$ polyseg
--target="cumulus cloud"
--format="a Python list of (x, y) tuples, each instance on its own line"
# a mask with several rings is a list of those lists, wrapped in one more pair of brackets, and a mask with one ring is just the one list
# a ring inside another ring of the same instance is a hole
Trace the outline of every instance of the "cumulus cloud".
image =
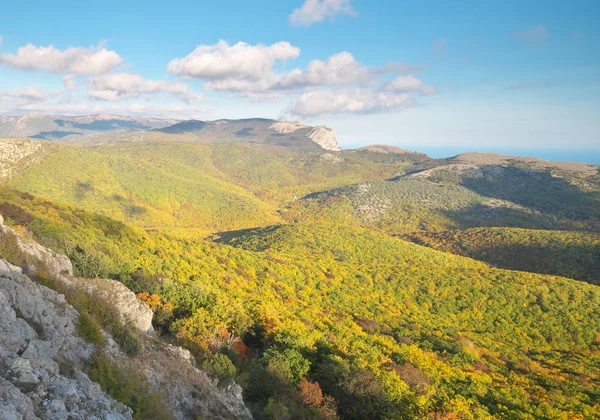
[(87, 48), (79, 47), (70, 47), (65, 50), (58, 49), (51, 45), (44, 47), (35, 46), (31, 44), (28, 44), (19, 48), (16, 54), (4, 54), (0, 55), (0, 64), (20, 69), (29, 70), (43, 70), (56, 73), (87, 74), (102, 74), (106, 73), (124, 61), (115, 51), (109, 50), (101, 44), (97, 46)]
[(290, 24), (297, 26), (309, 26), (314, 23), (321, 22), (327, 19), (332, 19), (339, 14), (343, 14), (353, 16), (357, 16), (357, 12), (351, 6), (351, 0), (306, 0), (301, 7), (294, 10), (289, 17)]
[(425, 86), (423, 81), (411, 75), (406, 76), (400, 76), (394, 79), (383, 86), (383, 90), (395, 92), (399, 93), (418, 92), (424, 95), (430, 95), (436, 93), (436, 88), (429, 86)]
[(294, 117), (313, 117), (331, 114), (364, 114), (402, 109), (413, 105), (415, 102), (404, 93), (377, 91), (366, 89), (352, 88), (354, 89), (321, 90), (304, 93), (297, 98), (293, 100), (287, 112)]
[(542, 24), (538, 24), (527, 28), (525, 30), (511, 34), (511, 37), (523, 41), (527, 46), (534, 47), (538, 47), (543, 46), (549, 37), (549, 33), (546, 27)]
[[(312, 60), (305, 69), (297, 68), (287, 72), (278, 71), (278, 63), (298, 57), (301, 50), (287, 42), (280, 42), (270, 45), (252, 45), (242, 42), (232, 45), (220, 40), (216, 45), (201, 45), (185, 57), (173, 59), (168, 66), (169, 72), (185, 78), (197, 78), (203, 81), (202, 87), (207, 90), (232, 92), (259, 102), (280, 99), (284, 95), (301, 94), (294, 99), (288, 111), (295, 116), (311, 116), (336, 113), (368, 113), (386, 111), (410, 105), (413, 101), (408, 97), (408, 93), (435, 94), (435, 88), (428, 86), (411, 74), (422, 70), (424, 66), (411, 66), (402, 62), (393, 62), (380, 67), (366, 66), (355, 59), (351, 53), (344, 51), (333, 55), (325, 60)], [(122, 91), (126, 97), (128, 89), (114, 89), (108, 94), (102, 89), (97, 89), (104, 100), (115, 96), (115, 91)], [(398, 78), (384, 84), (388, 73)]]
[(176, 75), (194, 78), (218, 80), (228, 79), (233, 80), (260, 80), (274, 73), (274, 67), (277, 62), (295, 58), (300, 54), (300, 49), (287, 42), (279, 42), (268, 46), (260, 44), (252, 45), (242, 42), (231, 45), (222, 40), (214, 45), (200, 45), (195, 50), (185, 57), (172, 60), (168, 65), (168, 71)]
[(342, 52), (331, 56), (327, 61), (315, 60), (311, 61), (305, 70), (296, 69), (284, 75), (275, 87), (280, 89), (301, 88), (309, 86), (331, 86), (356, 83), (365, 84), (374, 81), (373, 72), (367, 67), (357, 62), (349, 52)]
[(192, 101), (197, 101), (202, 99), (202, 95), (191, 92), (188, 85), (180, 82), (176, 82), (160, 80), (148, 80), (137, 74), (121, 73), (107, 74), (90, 78), (87, 83), (88, 85), (88, 96), (92, 99), (108, 101), (114, 101), (123, 99), (136, 98), (146, 94), (156, 94), (163, 93), (187, 102)]

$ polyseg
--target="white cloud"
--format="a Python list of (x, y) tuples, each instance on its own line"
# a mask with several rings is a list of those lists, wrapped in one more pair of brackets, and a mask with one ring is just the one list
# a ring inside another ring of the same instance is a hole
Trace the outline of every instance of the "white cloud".
[(300, 54), (300, 49), (287, 42), (279, 42), (268, 46), (260, 44), (252, 45), (243, 42), (239, 42), (231, 46), (226, 42), (221, 40), (216, 45), (200, 45), (195, 50), (185, 57), (172, 60), (168, 65), (168, 71), (179, 76), (213, 80), (262, 80), (274, 74), (274, 67), (277, 62), (295, 58)]
[(3, 42), (3, 38), (0, 34), (0, 46), (1, 46)]
[[(311, 116), (340, 113), (370, 113), (387, 111), (404, 107), (414, 103), (407, 93), (418, 93), (427, 95), (435, 93), (435, 88), (427, 86), (411, 74), (404, 77), (397, 75), (420, 71), (424, 66), (411, 66), (402, 62), (393, 62), (381, 67), (369, 67), (357, 61), (350, 52), (344, 51), (333, 55), (326, 60), (312, 60), (305, 69), (295, 69), (288, 72), (278, 71), (278, 63), (298, 57), (300, 50), (287, 42), (281, 42), (267, 46), (259, 44), (253, 45), (241, 42), (231, 45), (223, 40), (214, 45), (201, 45), (185, 57), (172, 60), (168, 66), (168, 71), (182, 77), (202, 79), (204, 90), (232, 92), (259, 102), (279, 100), (284, 96), (301, 93), (299, 97), (294, 98), (288, 112), (298, 116)], [(112, 89), (108, 93), (101, 89), (89, 89), (101, 91), (96, 95), (104, 99), (114, 99), (117, 91), (128, 97), (128, 89)], [(382, 78), (386, 73), (399, 77), (384, 85)]]
[(549, 33), (546, 27), (542, 24), (538, 24), (527, 28), (525, 30), (511, 34), (511, 37), (523, 41), (527, 46), (534, 47), (539, 47), (544, 45), (546, 41), (549, 37)]
[(108, 101), (114, 101), (123, 99), (136, 98), (146, 94), (153, 94), (164, 93), (185, 101), (197, 101), (202, 99), (202, 95), (191, 92), (189, 87), (186, 83), (158, 80), (149, 80), (135, 74), (123, 73), (107, 74), (90, 78), (87, 83), (88, 85), (88, 96), (93, 99)]
[(357, 62), (349, 52), (341, 52), (330, 57), (327, 61), (315, 60), (311, 61), (306, 70), (296, 69), (284, 75), (274, 88), (285, 89), (301, 88), (309, 86), (332, 86), (348, 84), (366, 84), (374, 81), (373, 72), (367, 67)]
[(357, 12), (351, 6), (351, 0), (305, 0), (304, 4), (301, 7), (294, 10), (289, 17), (290, 24), (298, 26), (308, 26), (314, 23), (323, 21), (326, 19), (333, 19), (336, 15), (341, 14), (356, 16)]
[(399, 76), (383, 86), (383, 90), (400, 93), (418, 92), (424, 95), (430, 95), (436, 93), (435, 87), (425, 86), (423, 81), (411, 75), (405, 76)]
[(124, 61), (115, 51), (106, 49), (102, 44), (92, 47), (87, 48), (79, 47), (70, 47), (63, 51), (51, 45), (44, 47), (33, 46), (31, 43), (17, 49), (16, 55), (10, 54), (6, 54), (0, 55), (0, 64), (20, 69), (29, 70), (43, 70), (56, 73), (89, 74), (103, 74), (109, 71)]
[(330, 114), (365, 114), (390, 111), (406, 108), (414, 104), (414, 101), (404, 93), (387, 92), (364, 89), (352, 88), (354, 89), (321, 90), (305, 93), (293, 100), (287, 112), (294, 117), (315, 117)]

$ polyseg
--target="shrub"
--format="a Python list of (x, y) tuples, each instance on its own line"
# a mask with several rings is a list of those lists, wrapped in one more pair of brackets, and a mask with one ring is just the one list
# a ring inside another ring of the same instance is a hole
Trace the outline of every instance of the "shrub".
[(269, 398), (267, 405), (263, 411), (264, 414), (267, 419), (280, 420), (285, 419), (289, 417), (289, 411), (285, 404), (281, 401), (273, 398)]
[(102, 347), (106, 345), (106, 340), (101, 331), (95, 320), (86, 312), (80, 312), (78, 323), (76, 327), (77, 334), (89, 342)]
[(301, 353), (294, 349), (287, 349), (282, 352), (280, 352), (274, 349), (269, 349), (264, 356), (268, 363), (268, 369), (284, 377), (293, 384), (299, 383), (302, 378), (310, 369), (310, 362), (301, 355)]
[(97, 354), (91, 358), (91, 365), (89, 371), (89, 376), (91, 380), (98, 383), (104, 391), (116, 400), (130, 407), (133, 411), (133, 418), (136, 420), (165, 420), (173, 418), (165, 406), (161, 394), (157, 392), (152, 391), (149, 384), (144, 376), (133, 368), (123, 368), (103, 355)]
[(216, 377), (220, 379), (230, 379), (235, 375), (237, 371), (235, 366), (229, 358), (225, 355), (217, 353), (211, 357), (205, 360), (201, 365), (202, 369), (206, 371), (210, 375)]

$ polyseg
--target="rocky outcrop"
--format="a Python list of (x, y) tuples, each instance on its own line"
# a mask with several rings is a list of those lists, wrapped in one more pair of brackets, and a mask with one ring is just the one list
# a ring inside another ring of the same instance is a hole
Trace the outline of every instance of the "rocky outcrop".
[(340, 163), (344, 162), (344, 159), (340, 157), (330, 153), (326, 153), (320, 156), (320, 160), (325, 162), (332, 163)]
[(341, 149), (338, 143), (333, 129), (329, 128), (325, 126), (318, 126), (310, 130), (308, 136), (312, 141), (320, 146), (324, 149), (332, 151), (340, 151)]
[(4, 225), (2, 216), (0, 216), (0, 241), (13, 247), (15, 251), (19, 252), (28, 272), (33, 273), (41, 270), (65, 286), (72, 288), (76, 288), (101, 297), (113, 307), (120, 317), (122, 322), (130, 323), (139, 330), (145, 333), (154, 334), (152, 323), (153, 312), (147, 305), (137, 299), (134, 293), (121, 283), (110, 279), (85, 279), (74, 277), (72, 262), (65, 256), (57, 253), (31, 240), (24, 240), (11, 228)]
[(166, 345), (156, 340), (149, 340), (145, 346), (143, 355), (137, 358), (135, 362), (146, 374), (155, 389), (163, 393), (166, 403), (171, 406), (175, 417), (181, 420), (190, 418), (225, 419), (252, 419), (251, 413), (244, 404), (242, 396), (242, 388), (232, 380), (222, 385), (216, 380), (210, 378), (202, 371), (197, 368), (195, 360), (189, 351), (177, 346)]
[[(94, 351), (94, 346), (84, 341), (75, 334), (79, 313), (66, 301), (65, 296), (36, 283), (23, 273), (22, 268), (11, 265), (0, 256), (0, 419), (52, 419), (56, 418), (93, 419), (130, 419), (132, 411), (103, 393), (98, 384), (92, 382), (83, 371), (84, 365)], [(46, 248), (31, 240), (24, 240), (11, 228), (4, 225), (0, 215), (0, 244), (22, 254), (16, 254), (24, 263), (28, 272), (36, 273), (42, 270), (63, 286), (82, 290), (101, 299), (118, 313), (122, 321), (129, 322), (139, 330), (148, 334), (139, 336), (143, 343), (142, 353), (134, 357), (123, 354), (110, 335), (104, 333), (109, 343), (105, 351), (112, 360), (123, 366), (134, 366), (144, 373), (153, 389), (161, 393), (176, 419), (210, 418), (215, 419), (252, 419), (251, 415), (243, 401), (241, 387), (233, 382), (222, 385), (198, 369), (190, 351), (164, 343), (155, 337), (152, 327), (152, 311), (121, 283), (106, 279), (81, 279), (73, 276), (73, 268), (69, 259)]]
[(152, 324), (153, 312), (147, 305), (136, 298), (135, 294), (124, 285), (118, 281), (107, 279), (71, 279), (77, 287), (92, 295), (99, 296), (114, 307), (122, 322), (130, 324), (138, 330), (154, 336), (154, 330)]
[(27, 241), (22, 239), (12, 228), (5, 226), (3, 217), (0, 214), (0, 240), (6, 246), (11, 247), (13, 252), (17, 252), (23, 260), (24, 264), (30, 265), (34, 268), (43, 270), (53, 277), (69, 276), (73, 276), (73, 267), (71, 261), (65, 256), (57, 253), (41, 245), (34, 241)]
[(91, 357), (93, 347), (74, 334), (79, 313), (66, 302), (64, 296), (35, 283), (22, 273), (21, 269), (0, 258), (0, 419), (52, 419), (61, 418), (132, 419), (132, 413), (129, 408), (106, 395), (96, 383), (92, 382), (82, 370), (83, 363)]
[(0, 139), (0, 179), (10, 177), (16, 174), (18, 170), (29, 166), (37, 160), (39, 156), (39, 151), (43, 148), (43, 144), (39, 141), (10, 139)]
[(296, 131), (301, 128), (305, 128), (307, 126), (294, 121), (278, 121), (269, 126), (269, 129), (281, 134), (285, 134), (292, 133)]

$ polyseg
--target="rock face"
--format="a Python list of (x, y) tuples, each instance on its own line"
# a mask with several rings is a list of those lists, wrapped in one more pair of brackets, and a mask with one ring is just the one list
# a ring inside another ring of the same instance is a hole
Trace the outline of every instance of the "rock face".
[(308, 136), (312, 141), (320, 146), (324, 149), (334, 151), (340, 151), (341, 149), (338, 143), (335, 135), (333, 129), (329, 128), (325, 126), (319, 126), (313, 128), (308, 134)]
[(214, 419), (252, 419), (252, 415), (244, 404), (242, 396), (242, 388), (234, 382), (220, 384), (215, 380), (211, 379), (202, 371), (197, 368), (195, 360), (189, 351), (182, 348), (170, 345), (165, 345), (155, 340), (151, 340), (145, 345), (144, 354), (136, 359), (136, 363), (145, 371), (154, 388), (163, 393), (166, 402), (171, 406), (175, 418), (180, 420), (201, 418)]
[(96, 383), (92, 382), (82, 370), (83, 363), (92, 355), (93, 347), (74, 335), (78, 312), (66, 302), (64, 296), (35, 283), (22, 273), (20, 269), (0, 258), (0, 419), (52, 419), (61, 418), (132, 419), (132, 413), (129, 408), (107, 396)]
[(78, 287), (87, 291), (87, 293), (102, 297), (105, 301), (110, 302), (120, 317), (122, 322), (129, 323), (142, 332), (154, 335), (154, 330), (152, 324), (153, 312), (146, 304), (137, 299), (134, 293), (121, 283), (117, 281), (108, 279), (71, 279)]

